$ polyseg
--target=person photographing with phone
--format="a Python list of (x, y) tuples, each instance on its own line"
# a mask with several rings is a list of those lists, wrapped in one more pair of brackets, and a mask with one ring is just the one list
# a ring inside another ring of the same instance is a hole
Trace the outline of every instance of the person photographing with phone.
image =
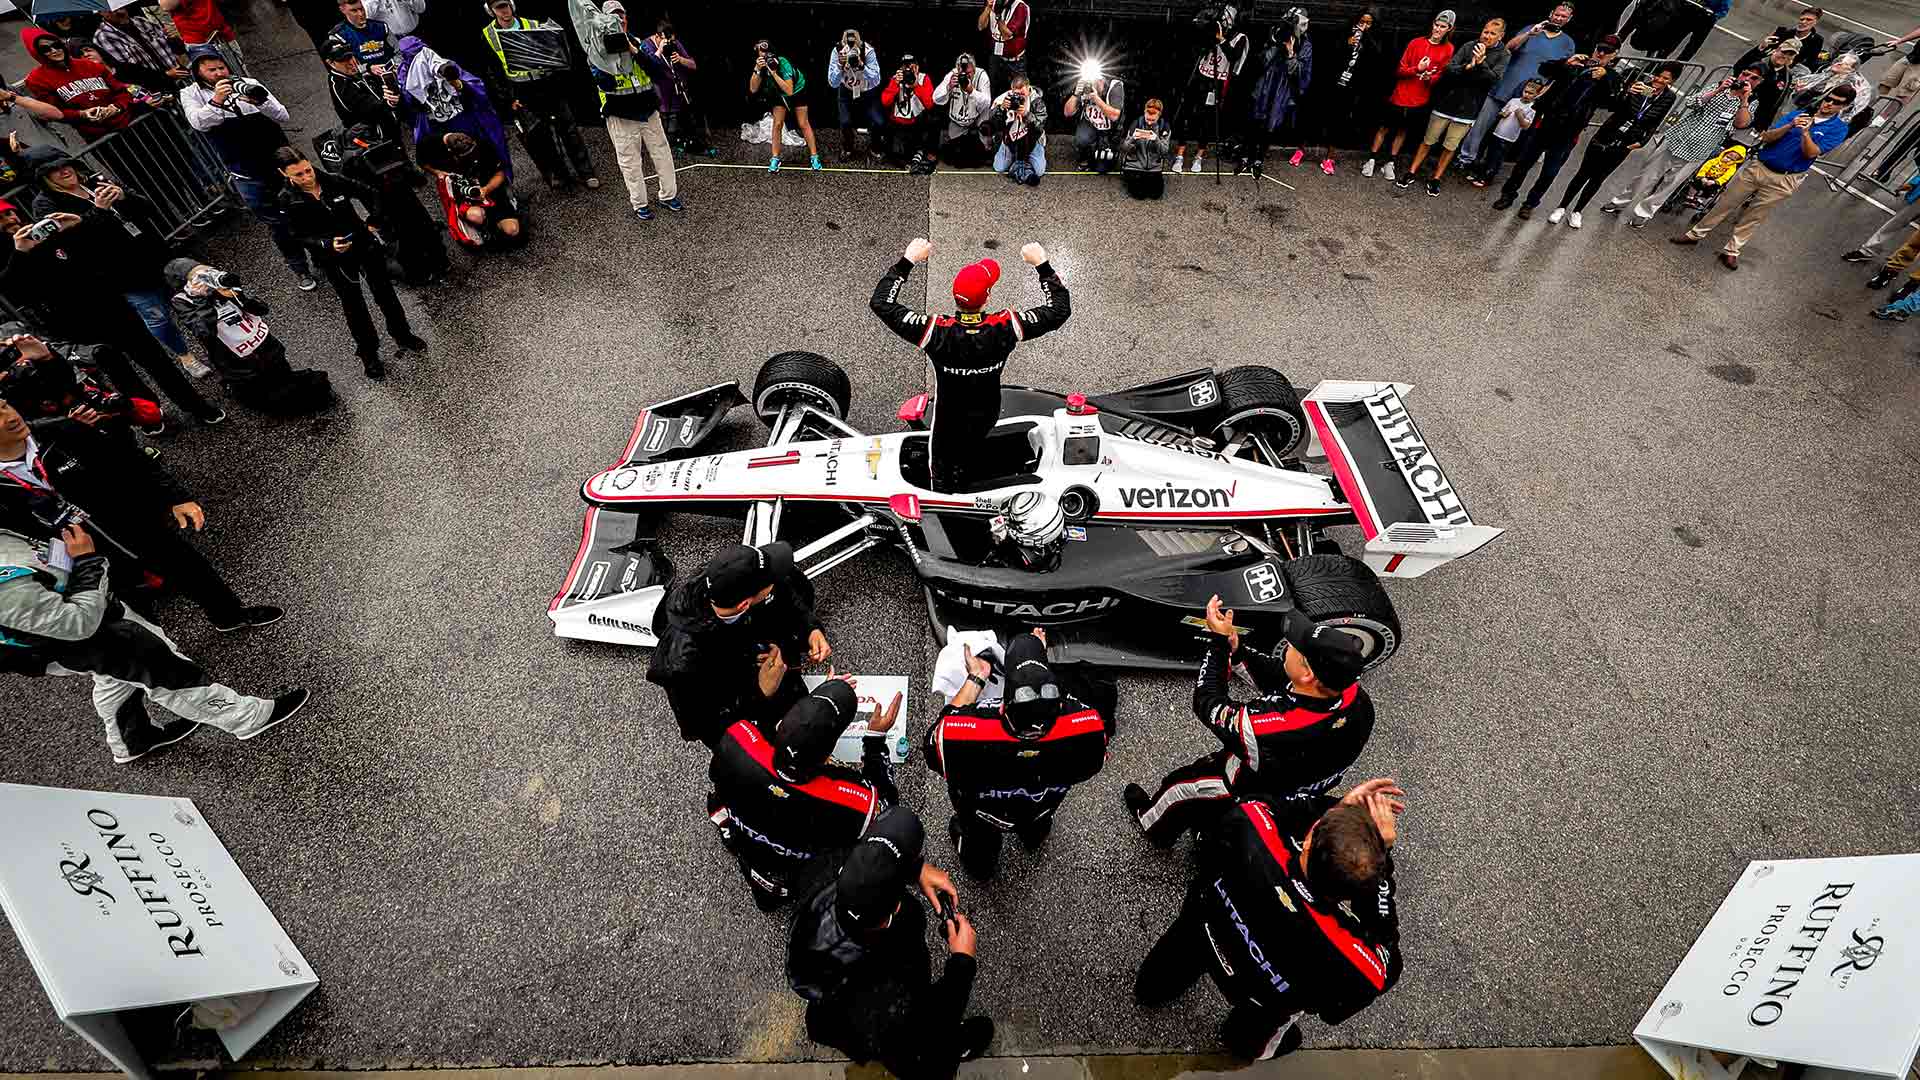
[(1810, 112), (1794, 111), (1760, 137), (1761, 148), (1732, 179), (1711, 210), (1685, 233), (1670, 240), (1677, 245), (1696, 245), (1729, 217), (1738, 214), (1730, 237), (1718, 257), (1727, 270), (1738, 270), (1740, 250), (1777, 205), (1791, 197), (1803, 183), (1814, 162), (1844, 141), (1849, 131), (1845, 113), (1854, 100), (1854, 87), (1844, 83), (1832, 87)]
[(1677, 62), (1660, 65), (1650, 78), (1643, 73), (1636, 75), (1604, 123), (1593, 134), (1577, 170), (1548, 221), (1555, 225), (1566, 219), (1572, 229), (1583, 227), (1582, 212), (1604, 183), (1627, 157), (1647, 143), (1660, 129), (1677, 98), (1671, 87), (1683, 70)]
[(1619, 102), (1627, 83), (1615, 69), (1620, 42), (1616, 36), (1608, 35), (1596, 42), (1590, 55), (1577, 53), (1563, 61), (1542, 63), (1539, 74), (1550, 82), (1550, 89), (1537, 100), (1535, 129), (1518, 152), (1511, 172), (1492, 208), (1504, 211), (1519, 198), (1522, 185), (1537, 162), (1541, 172), (1529, 190), (1516, 216), (1527, 220), (1549, 190), (1598, 108)]
[[(790, 986), (806, 1003), (807, 1034), (813, 1041), (840, 1050), (857, 1063), (877, 1061), (902, 1080), (950, 1080), (959, 1064), (983, 1056), (994, 1037), (992, 1020), (966, 1014), (976, 973), (977, 936), (948, 874), (924, 860), (924, 827), (909, 808), (894, 805), (875, 820), (835, 874), (827, 874), (807, 893), (789, 936), (786, 970)], [(950, 956), (937, 980), (925, 942), (927, 917), (918, 899), (924, 895), (936, 916)]]
[(1700, 165), (1719, 152), (1732, 130), (1746, 127), (1752, 119), (1756, 91), (1766, 77), (1760, 69), (1751, 68), (1726, 77), (1690, 98), (1680, 109), (1680, 115), (1665, 132), (1662, 141), (1646, 154), (1638, 175), (1614, 195), (1601, 211), (1615, 214), (1632, 205), (1631, 227), (1643, 229), (1677, 188), (1688, 182)]
[(1163, 197), (1165, 189), (1164, 170), (1171, 152), (1172, 137), (1171, 126), (1166, 120), (1164, 103), (1159, 98), (1149, 98), (1143, 105), (1142, 113), (1127, 133), (1122, 160), (1122, 184), (1134, 199), (1158, 199)]
[(869, 307), (890, 330), (925, 353), (934, 373), (929, 442), (930, 484), (935, 491), (965, 491), (969, 457), (999, 420), (1000, 375), (1017, 344), (1061, 328), (1071, 316), (1070, 296), (1040, 243), (1029, 243), (1022, 248), (1022, 259), (1034, 269), (1048, 301), (1043, 306), (1016, 311), (1010, 308), (990, 313), (983, 310), (1001, 270), (997, 261), (986, 258), (962, 268), (952, 283), (956, 314), (935, 316), (916, 311), (898, 300), (914, 266), (928, 261), (934, 249), (928, 239), (915, 238), (877, 284)]

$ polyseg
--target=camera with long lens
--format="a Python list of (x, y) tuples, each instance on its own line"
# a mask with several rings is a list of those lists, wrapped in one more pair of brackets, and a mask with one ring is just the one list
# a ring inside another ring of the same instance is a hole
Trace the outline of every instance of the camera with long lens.
[(101, 412), (117, 412), (124, 406), (124, 395), (101, 386), (65, 359), (53, 354), (37, 359), (24, 357), (16, 345), (0, 348), (0, 396), (16, 406), (29, 420), (64, 415), (76, 404), (82, 404)]
[(403, 148), (397, 141), (389, 139), (375, 125), (360, 123), (343, 130), (331, 129), (316, 136), (313, 143), (316, 157), (327, 170), (378, 186), (388, 174), (411, 167)]
[(459, 201), (475, 204), (485, 202), (484, 187), (479, 181), (461, 176), (455, 176), (451, 183), (454, 191)]
[(256, 79), (236, 75), (232, 80), (234, 92), (243, 99), (257, 106), (265, 103), (271, 95), (265, 84)]

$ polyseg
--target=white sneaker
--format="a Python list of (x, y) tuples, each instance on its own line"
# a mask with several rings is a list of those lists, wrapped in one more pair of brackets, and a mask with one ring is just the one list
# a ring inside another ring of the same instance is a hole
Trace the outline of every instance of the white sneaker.
[(1583, 222), (1581, 213), (1578, 211), (1573, 211), (1570, 215), (1568, 223), (1572, 229), (1578, 229), (1582, 228)]
[(1375, 175), (1376, 167), (1376, 163), (1375, 159), (1369, 158), (1362, 167), (1361, 174), (1365, 177), (1371, 178)]
[(1190, 166), (1189, 171), (1190, 174), (1197, 174), (1203, 172), (1203, 155), (1196, 154)]
[(1558, 225), (1567, 217), (1567, 211), (1563, 206), (1552, 211), (1548, 218), (1549, 223)]
[(1385, 180), (1392, 181), (1396, 179), (1393, 161), (1389, 160), (1383, 167), (1380, 172), (1380, 177)]
[(175, 358), (176, 362), (187, 375), (193, 378), (208, 378), (215, 373), (213, 369), (191, 353), (187, 353)]
[(1171, 171), (1176, 174), (1183, 171), (1184, 159), (1184, 155), (1176, 155), (1172, 163)]

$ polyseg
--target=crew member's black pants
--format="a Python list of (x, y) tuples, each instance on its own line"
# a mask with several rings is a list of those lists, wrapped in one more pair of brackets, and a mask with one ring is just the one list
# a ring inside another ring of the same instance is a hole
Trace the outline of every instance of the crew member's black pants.
[(227, 625), (235, 621), (244, 604), (205, 557), (167, 523), (150, 527), (115, 518), (100, 519), (101, 529), (112, 544), (125, 550), (133, 558), (111, 560), (111, 574), (117, 596), (127, 596), (142, 583), (142, 571), (150, 571), (166, 580), (167, 584), (193, 600), (214, 624)]
[(199, 420), (218, 415), (219, 410), (201, 395), (171, 356), (165, 354), (132, 307), (119, 295), (98, 293), (88, 307), (84, 321), (76, 314), (59, 313), (55, 318), (55, 336), (75, 342), (108, 344), (114, 347), (97, 353), (101, 367), (122, 393), (158, 402), (161, 398), (135, 368), (137, 364), (175, 405)]
[[(1003, 846), (1003, 829), (983, 818), (961, 798), (955, 798), (955, 813), (950, 823), (949, 834), (961, 863), (968, 873), (976, 879), (985, 880), (995, 876)], [(1028, 850), (1035, 850), (1043, 844), (1053, 827), (1054, 814), (1050, 810), (1042, 818), (1019, 825), (1013, 830)]]
[(359, 355), (364, 359), (379, 356), (380, 343), (361, 286), (363, 282), (383, 314), (389, 336), (397, 339), (411, 334), (406, 314), (396, 294), (389, 276), (383, 251), (377, 249), (362, 253), (359, 257), (344, 261), (327, 261), (321, 267), (340, 300)]
[(982, 444), (997, 422), (999, 407), (997, 387), (992, 395), (984, 400), (941, 391), (937, 385), (932, 405), (933, 414), (929, 447), (930, 486), (938, 492), (964, 492), (970, 458), (980, 452)]
[(1152, 841), (1161, 846), (1171, 846), (1185, 831), (1203, 829), (1231, 804), (1232, 792), (1226, 776), (1226, 767), (1230, 754), (1223, 750), (1198, 759), (1167, 774), (1146, 810), (1136, 819)]
[(1624, 144), (1609, 146), (1594, 143), (1587, 150), (1574, 177), (1560, 200), (1559, 207), (1570, 207), (1576, 212), (1581, 212), (1607, 179), (1631, 153)]
[(522, 140), (543, 178), (550, 182), (580, 182), (595, 174), (591, 158), (567, 101), (564, 87), (554, 78), (511, 84), (512, 92), (525, 109), (543, 121), (522, 135)]
[(1203, 973), (1210, 974), (1233, 1005), (1221, 1029), (1230, 1052), (1245, 1060), (1266, 1060), (1293, 1048), (1283, 1046), (1299, 1015), (1284, 998), (1279, 1005), (1239, 999), (1216, 967), (1215, 953), (1203, 921), (1203, 883), (1196, 881), (1189, 889), (1177, 920), (1155, 943), (1136, 974), (1135, 997), (1140, 1004), (1151, 1006), (1167, 1003), (1184, 993)]
[(1515, 159), (1512, 171), (1502, 188), (1502, 196), (1509, 200), (1516, 198), (1527, 175), (1536, 163), (1541, 164), (1541, 174), (1528, 192), (1523, 205), (1528, 208), (1537, 207), (1549, 190), (1572, 152), (1579, 130), (1567, 132), (1536, 130), (1533, 138), (1524, 140)]

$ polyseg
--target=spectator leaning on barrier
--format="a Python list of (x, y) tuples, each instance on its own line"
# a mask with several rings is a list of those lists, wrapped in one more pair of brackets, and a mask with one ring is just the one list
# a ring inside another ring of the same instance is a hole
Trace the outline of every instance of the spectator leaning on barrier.
[(828, 54), (828, 84), (834, 88), (841, 136), (841, 162), (851, 161), (854, 153), (854, 130), (856, 126), (865, 127), (869, 133), (870, 147), (876, 147), (883, 122), (879, 90), (881, 80), (878, 54), (870, 43), (865, 42), (858, 31), (850, 28), (844, 31), (841, 40)]
[(1696, 245), (1731, 215), (1739, 214), (1729, 238), (1719, 257), (1728, 270), (1738, 270), (1738, 253), (1776, 206), (1793, 195), (1816, 160), (1839, 145), (1847, 137), (1847, 124), (1843, 112), (1853, 101), (1854, 89), (1844, 83), (1831, 89), (1811, 113), (1796, 111), (1760, 136), (1761, 150), (1737, 173), (1710, 211), (1686, 233), (1671, 239), (1674, 244)]
[(915, 172), (932, 172), (929, 147), (939, 135), (938, 114), (932, 111), (933, 86), (930, 78), (922, 72), (918, 58), (911, 54), (903, 54), (897, 69), (880, 93), (880, 101), (886, 112), (883, 145), (888, 156), (908, 162)]
[(1063, 103), (1062, 116), (1077, 120), (1074, 137), (1077, 167), (1105, 174), (1118, 165), (1120, 126), (1125, 107), (1125, 86), (1122, 80), (1093, 71), (1078, 81)]
[(983, 128), (992, 105), (991, 81), (987, 73), (979, 69), (972, 54), (960, 53), (955, 66), (933, 90), (933, 102), (937, 109), (944, 109), (944, 123), (935, 159), (959, 167), (977, 167), (989, 162), (988, 139)]
[(1509, 57), (1503, 41), (1505, 21), (1497, 16), (1486, 23), (1478, 39), (1469, 46), (1456, 50), (1434, 95), (1431, 115), (1421, 144), (1416, 150), (1406, 176), (1397, 183), (1401, 187), (1408, 187), (1417, 180), (1419, 171), (1432, 147), (1440, 144), (1441, 150), (1425, 189), (1430, 197), (1439, 197), (1440, 179), (1478, 116), (1478, 110), (1490, 87), (1502, 80)]
[(1700, 165), (1720, 151), (1732, 131), (1750, 124), (1754, 91), (1766, 77), (1759, 69), (1750, 68), (1698, 93), (1681, 108), (1679, 116), (1663, 135), (1661, 141), (1645, 154), (1638, 175), (1601, 208), (1604, 213), (1616, 213), (1633, 203), (1631, 227), (1643, 229), (1677, 188), (1689, 181)]
[[(591, 189), (599, 186), (590, 155), (568, 104), (564, 68), (518, 68), (509, 61), (501, 43), (501, 30), (558, 29), (552, 20), (539, 23), (518, 17), (514, 0), (489, 0), (488, 9), (493, 18), (482, 28), (482, 36), (495, 58), (494, 74), (505, 80), (500, 96), (524, 145), (551, 189), (560, 190), (581, 182)], [(652, 48), (655, 61), (660, 62), (657, 43), (650, 38), (642, 46)]]
[(61, 109), (60, 121), (72, 125), (83, 138), (90, 141), (126, 127), (132, 121), (135, 102), (128, 87), (100, 64), (70, 55), (66, 42), (33, 25), (21, 30), (21, 41), (38, 65), (26, 75), (23, 85), (28, 94)]
[(1505, 210), (1519, 197), (1521, 185), (1536, 162), (1541, 166), (1540, 175), (1528, 192), (1517, 216), (1526, 220), (1544, 197), (1597, 110), (1616, 101), (1624, 84), (1614, 67), (1620, 42), (1611, 34), (1595, 43), (1591, 57), (1583, 54), (1542, 65), (1541, 74), (1553, 85), (1539, 100), (1536, 125), (1526, 145), (1517, 152), (1514, 167), (1492, 209)]
[(183, 83), (190, 77), (186, 67), (185, 45), (169, 37), (155, 21), (144, 14), (136, 17), (131, 9), (122, 8), (102, 12), (101, 25), (95, 30), (92, 41), (115, 64), (157, 70), (176, 83)]
[[(704, 122), (697, 110), (692, 90), (692, 79), (698, 68), (697, 62), (677, 35), (670, 20), (663, 17), (657, 20), (655, 33), (641, 41), (642, 51), (652, 59), (654, 69), (665, 74), (656, 83), (664, 126), (672, 148), (686, 154), (714, 154), (704, 131)], [(588, 187), (597, 186), (597, 181), (590, 178)]]
[(175, 316), (200, 342), (233, 398), (253, 408), (272, 415), (301, 415), (329, 408), (335, 399), (326, 372), (291, 369), (284, 346), (263, 317), (271, 313), (268, 304), (242, 289), (238, 276), (188, 258), (175, 258), (165, 265), (165, 282), (173, 291), (169, 301)]
[(190, 58), (193, 82), (180, 91), (179, 102), (190, 125), (207, 136), (229, 171), (233, 188), (264, 225), (303, 292), (316, 289), (305, 249), (293, 239), (273, 198), (282, 183), (273, 156), (289, 142), (280, 124), (290, 121), (288, 112), (266, 86), (250, 79), (236, 83), (224, 58), (208, 50)]
[(158, 0), (159, 10), (171, 17), (190, 60), (200, 51), (211, 50), (221, 57), (232, 72), (245, 74), (245, 59), (236, 35), (215, 0)]
[[(1479, 113), (1456, 157), (1463, 166), (1479, 162), (1484, 141), (1499, 121), (1498, 115), (1512, 99), (1521, 95), (1521, 87), (1538, 75), (1541, 65), (1550, 61), (1563, 60), (1577, 52), (1573, 37), (1565, 29), (1576, 9), (1572, 3), (1557, 4), (1545, 20), (1524, 28), (1506, 42), (1509, 58), (1504, 74), (1495, 84), (1479, 107)], [(1498, 172), (1497, 168), (1479, 170), (1482, 176)]]
[(677, 193), (677, 177), (660, 112), (660, 97), (650, 59), (629, 31), (626, 10), (619, 0), (606, 0), (604, 7), (596, 7), (588, 0), (568, 0), (573, 27), (589, 63), (608, 132), (636, 220), (653, 220), (646, 180), (646, 158), (650, 156), (658, 176), (659, 198), (665, 208), (678, 212), (685, 208)]
[(1340, 48), (1333, 51), (1330, 71), (1317, 81), (1315, 95), (1307, 102), (1314, 117), (1313, 126), (1317, 133), (1323, 174), (1332, 175), (1335, 170), (1333, 150), (1336, 143), (1348, 137), (1356, 123), (1358, 109), (1371, 107), (1373, 89), (1379, 80), (1375, 73), (1380, 51), (1378, 36), (1373, 33), (1376, 15), (1370, 9), (1359, 12)]
[(976, 25), (988, 34), (992, 79), (995, 84), (1011, 86), (1013, 76), (1026, 74), (1025, 57), (1032, 18), (1031, 5), (1025, 0), (985, 0)]
[[(1268, 42), (1261, 52), (1262, 69), (1251, 93), (1247, 139), (1235, 168), (1236, 175), (1250, 168), (1257, 175), (1263, 175), (1265, 158), (1278, 134), (1292, 122), (1297, 129), (1304, 126), (1297, 119), (1298, 107), (1312, 83), (1313, 47), (1307, 35), (1308, 17), (1302, 8), (1288, 8), (1269, 31)], [(1292, 155), (1289, 163), (1297, 167), (1304, 158), (1304, 143)]]
[(165, 71), (140, 65), (123, 63), (109, 58), (89, 39), (75, 38), (66, 42), (71, 56), (102, 66), (111, 77), (127, 85), (136, 105), (152, 105), (150, 98), (170, 96), (179, 86)]
[(1150, 98), (1144, 104), (1142, 113), (1127, 133), (1122, 165), (1123, 184), (1130, 195), (1137, 199), (1158, 199), (1164, 195), (1164, 170), (1171, 151), (1171, 128), (1165, 117), (1165, 105), (1159, 98)]
[(1683, 70), (1678, 63), (1663, 63), (1649, 80), (1643, 73), (1626, 89), (1608, 119), (1593, 133), (1577, 170), (1548, 221), (1558, 225), (1564, 218), (1574, 230), (1583, 226), (1582, 212), (1607, 179), (1632, 152), (1641, 148), (1657, 133), (1677, 98), (1670, 86)]
[[(1451, 9), (1436, 14), (1427, 37), (1412, 39), (1404, 48), (1396, 68), (1394, 86), (1387, 99), (1384, 121), (1374, 133), (1369, 159), (1362, 168), (1362, 176), (1373, 177), (1378, 167), (1381, 178), (1391, 181), (1395, 179), (1394, 160), (1402, 149), (1407, 135), (1420, 121), (1430, 101), (1434, 86), (1454, 56), (1455, 48), (1449, 39), (1456, 22), (1456, 15)], [(1390, 134), (1392, 139), (1383, 168), (1379, 164), (1380, 153)]]
[(1016, 75), (1011, 87), (994, 102), (991, 122), (993, 130), (999, 132), (999, 142), (994, 154), (993, 169), (1015, 182), (1036, 186), (1046, 172), (1045, 131), (1047, 112), (1044, 99), (1024, 75)]

